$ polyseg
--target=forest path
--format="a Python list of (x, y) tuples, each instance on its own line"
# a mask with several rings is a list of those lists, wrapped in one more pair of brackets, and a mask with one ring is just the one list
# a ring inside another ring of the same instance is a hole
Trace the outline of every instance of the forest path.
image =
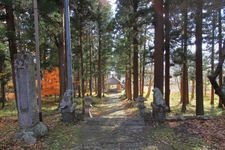
[(75, 135), (75, 141), (73, 142), (77, 144), (73, 146), (75, 150), (81, 149), (88, 150), (112, 150), (110, 149), (117, 150), (130, 150), (128, 149), (137, 150), (149, 150), (166, 149), (172, 149), (169, 145), (162, 144), (155, 146), (151, 143), (155, 143), (148, 136), (145, 131), (146, 127), (143, 120), (138, 116), (127, 116), (123, 103), (119, 98), (119, 94), (113, 94), (102, 103), (96, 106), (98, 111), (101, 107), (102, 115), (100, 116), (86, 119), (86, 121), (82, 123), (78, 135)]

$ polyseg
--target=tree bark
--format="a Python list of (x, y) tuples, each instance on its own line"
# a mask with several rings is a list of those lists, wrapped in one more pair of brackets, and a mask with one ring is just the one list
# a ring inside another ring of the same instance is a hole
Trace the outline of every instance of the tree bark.
[[(139, 79), (138, 66), (138, 56), (139, 52), (138, 47), (138, 38), (137, 40), (138, 34), (138, 30), (136, 21), (137, 21), (135, 18), (133, 25), (133, 99), (137, 98), (138, 96), (139, 90), (138, 77)], [(133, 2), (133, 10), (134, 16), (137, 12), (138, 4), (138, 1), (134, 1), (136, 2)]]
[[(145, 69), (146, 57), (145, 59), (146, 55), (146, 50), (147, 52), (146, 47), (146, 42), (145, 40), (144, 47), (143, 57), (142, 64), (141, 78), (140, 81), (141, 82), (140, 89), (140, 95), (143, 96), (145, 83), (144, 84), (145, 78)], [(145, 31), (145, 35), (146, 33), (148, 31)]]
[(100, 17), (99, 15), (97, 23), (98, 27), (98, 45), (99, 43), (98, 52), (98, 90), (97, 97), (101, 98), (102, 96), (102, 83), (101, 81), (102, 77), (101, 73), (102, 75), (101, 60), (102, 62), (101, 58), (102, 44), (102, 30)]
[(169, 113), (170, 111), (170, 29), (171, 31), (170, 26), (169, 14), (170, 8), (170, 0), (166, 0), (165, 5), (165, 52), (166, 50), (165, 59), (165, 101), (168, 108)]
[(103, 95), (102, 93), (103, 97), (105, 97), (105, 74), (102, 74), (102, 91)]
[(154, 46), (155, 44), (154, 61), (154, 86), (155, 88), (159, 88), (162, 93), (163, 93), (163, 83), (164, 77), (163, 73), (164, 69), (163, 65), (164, 51), (164, 26), (163, 19), (164, 21), (163, 14), (163, 0), (154, 0), (153, 3), (154, 1), (153, 5), (155, 13), (155, 39)]
[(90, 71), (89, 80), (89, 86), (90, 96), (92, 96), (92, 65), (93, 67), (92, 62), (92, 45), (90, 37), (91, 36), (91, 32), (90, 31), (89, 40), (89, 45), (90, 43), (89, 50), (89, 73)]
[[(213, 12), (213, 22), (212, 27), (213, 25), (212, 34), (212, 42), (211, 57), (211, 74), (213, 74), (215, 65), (214, 62), (214, 58), (215, 60), (214, 56), (215, 54), (214, 50), (215, 46), (215, 35), (216, 21), (215, 15)], [(210, 104), (213, 105), (214, 105), (214, 90), (212, 85), (211, 88), (211, 99)]]
[(14, 15), (13, 12), (12, 3), (10, 0), (9, 3), (8, 1), (5, 7), (6, 11), (6, 20), (7, 30), (7, 34), (9, 46), (10, 55), (12, 70), (12, 75), (14, 90), (15, 98), (17, 104), (16, 84), (15, 77), (14, 61), (14, 57), (16, 53), (17, 55), (16, 37), (15, 30)]
[(81, 62), (80, 67), (81, 83), (81, 97), (83, 98), (85, 94), (84, 83), (85, 79), (84, 81), (84, 68), (83, 53), (83, 33), (82, 22), (83, 24), (82, 18), (80, 18), (80, 22), (79, 33), (79, 44), (80, 60), (80, 64)]
[[(5, 84), (6, 84), (3, 78), (2, 78), (0, 82), (1, 91), (0, 96), (0, 101), (2, 104), (2, 110), (4, 108), (6, 99), (5, 90)], [(4, 71), (4, 60), (1, 60), (0, 63), (0, 73), (3, 73)]]
[(195, 86), (195, 80), (190, 80), (192, 81), (192, 85), (191, 96), (191, 100), (195, 99), (194, 98)]
[[(218, 12), (218, 19), (219, 23), (218, 21), (219, 27), (219, 36), (218, 34), (219, 38), (218, 36), (219, 40), (219, 58), (221, 59), (222, 56), (223, 58), (222, 53), (222, 22), (221, 9), (219, 9)], [(219, 75), (219, 86), (222, 86), (223, 78), (223, 69), (222, 69)], [(218, 107), (221, 108), (222, 108), (222, 100), (220, 96), (219, 98), (219, 102)]]
[(203, 95), (203, 85), (202, 68), (202, 12), (203, 2), (202, 0), (198, 0), (197, 3), (197, 9), (198, 7), (196, 14), (196, 115), (204, 115)]
[[(143, 96), (141, 95), (143, 95), (142, 92), (142, 65), (143, 67), (142, 62), (140, 58), (139, 62), (140, 60), (139, 65), (139, 69), (140, 67), (139, 72), (139, 76), (140, 74), (139, 81), (139, 87), (140, 91), (139, 89), (139, 95)], [(141, 56), (143, 57), (143, 55)], [(143, 58), (141, 59), (143, 60)]]
[(225, 39), (223, 43), (222, 55), (220, 56), (223, 56), (219, 58), (219, 62), (217, 66), (215, 71), (210, 75), (208, 77), (215, 91), (215, 95), (216, 93), (219, 97), (220, 99), (221, 97), (221, 101), (224, 106), (225, 102), (225, 93), (223, 93), (221, 85), (220, 87), (219, 84), (218, 84), (216, 79), (222, 71), (224, 61), (225, 57)]
[(126, 85), (127, 93), (127, 98), (128, 100), (132, 100), (132, 94), (131, 79), (131, 55), (129, 52), (128, 56), (128, 60), (129, 58), (128, 63), (128, 68), (127, 77), (126, 81), (127, 81)]
[(81, 97), (81, 92), (80, 79), (80, 67), (78, 68), (77, 77), (77, 87), (78, 93), (78, 97)]
[(185, 6), (183, 12), (183, 37), (182, 35), (183, 42), (183, 49), (184, 57), (182, 69), (182, 91), (183, 89), (182, 95), (183, 93), (182, 98), (182, 110), (180, 111), (185, 112), (186, 110), (186, 106), (188, 103), (189, 102), (188, 97), (188, 72), (187, 51), (187, 39), (188, 41), (187, 32), (187, 21), (188, 17), (187, 10), (187, 3), (185, 0)]
[(96, 94), (98, 90), (97, 77), (95, 75), (94, 82), (95, 83), (94, 86), (95, 84), (94, 88), (95, 86), (94, 90)]

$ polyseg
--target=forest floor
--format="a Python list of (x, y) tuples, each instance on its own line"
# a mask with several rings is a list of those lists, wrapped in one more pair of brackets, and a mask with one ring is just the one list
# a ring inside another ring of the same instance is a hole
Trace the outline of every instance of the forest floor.
[(18, 127), (16, 112), (14, 107), (8, 103), (5, 109), (0, 111), (0, 149), (50, 149), (54, 150), (61, 149), (72, 149), (76, 150), (81, 149), (129, 149), (141, 149), (168, 150), (172, 149), (183, 150), (196, 150), (201, 149), (205, 150), (210, 149), (225, 149), (224, 139), (225, 140), (225, 116), (215, 116), (211, 119), (207, 120), (198, 120), (198, 119), (182, 121), (168, 121), (160, 125), (154, 125), (150, 124), (146, 126), (138, 113), (135, 102), (119, 99), (120, 95), (112, 94), (104, 98), (100, 101), (95, 103), (93, 110), (93, 118), (85, 118), (85, 120), (75, 124), (65, 124), (60, 121), (60, 114), (57, 110), (57, 102), (45, 102), (43, 105), (44, 123), (49, 127), (49, 134), (39, 139), (36, 145), (26, 145), (25, 143), (13, 140)]

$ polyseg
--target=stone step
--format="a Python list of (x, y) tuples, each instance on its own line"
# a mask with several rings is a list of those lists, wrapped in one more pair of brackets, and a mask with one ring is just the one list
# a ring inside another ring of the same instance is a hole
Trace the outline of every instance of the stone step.
[(151, 143), (135, 142), (107, 142), (103, 143), (86, 143), (79, 145), (74, 146), (73, 150), (146, 150), (144, 149), (153, 150), (158, 150), (158, 148), (157, 146), (153, 146)]
[(94, 118), (86, 120), (86, 125), (91, 125), (91, 126), (95, 125), (104, 126), (113, 126), (117, 125), (124, 126), (144, 126), (145, 124), (143, 120), (139, 118)]

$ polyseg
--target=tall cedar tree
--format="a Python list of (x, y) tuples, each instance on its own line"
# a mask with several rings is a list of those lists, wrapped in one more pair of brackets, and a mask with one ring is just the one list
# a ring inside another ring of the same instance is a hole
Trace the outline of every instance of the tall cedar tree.
[[(212, 44), (211, 48), (212, 46), (211, 51), (211, 74), (213, 74), (214, 70), (214, 66), (215, 66), (214, 62), (215, 56), (214, 58), (215, 52), (214, 54), (215, 42), (215, 33), (216, 23), (215, 12), (213, 12), (213, 16), (212, 29), (213, 27), (212, 32)], [(212, 85), (211, 86), (211, 99), (210, 104), (213, 105), (214, 105), (214, 89)]]
[[(15, 29), (14, 16), (13, 9), (13, 5), (11, 0), (7, 1), (5, 5), (6, 13), (6, 18), (7, 30), (7, 34), (9, 46), (10, 56), (12, 69), (13, 85), (16, 87), (15, 74), (14, 69), (14, 57), (17, 52), (16, 39)], [(16, 88), (15, 88), (14, 88), (14, 91), (16, 99), (17, 99), (16, 92)]]
[[(218, 36), (219, 42), (219, 58), (220, 60), (222, 56), (223, 58), (222, 53), (222, 18), (221, 14), (222, 16), (221, 11), (221, 9), (218, 9), (218, 24), (219, 32)], [(222, 80), (223, 76), (223, 71), (221, 71), (219, 75), (219, 85), (222, 86), (223, 78)], [(221, 108), (222, 108), (222, 100), (220, 96), (219, 98), (219, 102), (218, 107)]]
[(202, 68), (202, 16), (203, 0), (197, 0), (196, 3), (197, 7), (196, 18), (196, 115), (204, 115), (203, 95), (203, 85)]
[(89, 74), (90, 72), (89, 79), (89, 88), (90, 96), (92, 96), (92, 85), (93, 87), (92, 82), (92, 78), (93, 80), (92, 75), (93, 75), (92, 68), (93, 65), (92, 62), (93, 64), (92, 59), (92, 55), (93, 51), (92, 53), (92, 48), (91, 33), (91, 29), (90, 29), (88, 38), (89, 46)]
[(170, 0), (166, 0), (165, 5), (165, 52), (166, 50), (165, 57), (165, 98), (166, 104), (168, 107), (169, 108), (168, 111), (170, 111), (170, 22), (169, 18), (170, 4)]
[(102, 22), (100, 10), (100, 3), (99, 1), (98, 8), (98, 15), (97, 19), (98, 35), (98, 88), (97, 97), (101, 98), (102, 96), (102, 66), (101, 68), (102, 64), (101, 66), (102, 59), (101, 55), (102, 51)]
[(63, 20), (64, 12), (64, 5), (62, 1), (60, 3), (60, 12), (62, 17), (61, 22), (61, 26), (59, 41), (59, 48), (58, 52), (59, 60), (59, 70), (60, 78), (59, 76), (60, 84), (60, 97), (62, 98), (63, 95), (66, 89), (66, 70), (65, 63), (66, 65), (65, 56), (65, 39), (64, 24)]
[[(137, 98), (138, 96), (139, 91), (138, 84), (138, 52), (139, 54), (138, 49), (138, 27), (136, 22), (137, 20), (137, 19), (136, 17), (133, 23), (133, 99)], [(133, 0), (133, 11), (134, 15), (136, 15), (138, 7), (139, 0)]]
[(155, 41), (154, 46), (155, 44), (154, 61), (154, 86), (156, 89), (156, 87), (160, 89), (163, 94), (163, 74), (164, 66), (163, 68), (164, 48), (164, 29), (163, 6), (163, 0), (154, 0), (153, 3), (154, 1), (153, 5), (155, 13), (155, 22), (154, 20), (155, 26)]
[(125, 86), (126, 90), (126, 93), (127, 99), (131, 100), (132, 98), (132, 92), (131, 77), (131, 55), (129, 52), (128, 57), (128, 62), (126, 72), (126, 88)]
[(182, 37), (184, 58), (183, 62), (182, 71), (182, 82), (184, 82), (180, 85), (182, 85), (182, 90), (183, 90), (182, 94), (181, 98), (182, 96), (182, 110), (180, 111), (185, 112), (186, 110), (186, 106), (188, 103), (188, 68), (187, 64), (188, 66), (187, 57), (187, 39), (188, 41), (187, 32), (187, 21), (188, 17), (187, 14), (188, 16), (187, 7), (187, 1), (182, 2), (184, 3), (183, 14), (183, 33)]

